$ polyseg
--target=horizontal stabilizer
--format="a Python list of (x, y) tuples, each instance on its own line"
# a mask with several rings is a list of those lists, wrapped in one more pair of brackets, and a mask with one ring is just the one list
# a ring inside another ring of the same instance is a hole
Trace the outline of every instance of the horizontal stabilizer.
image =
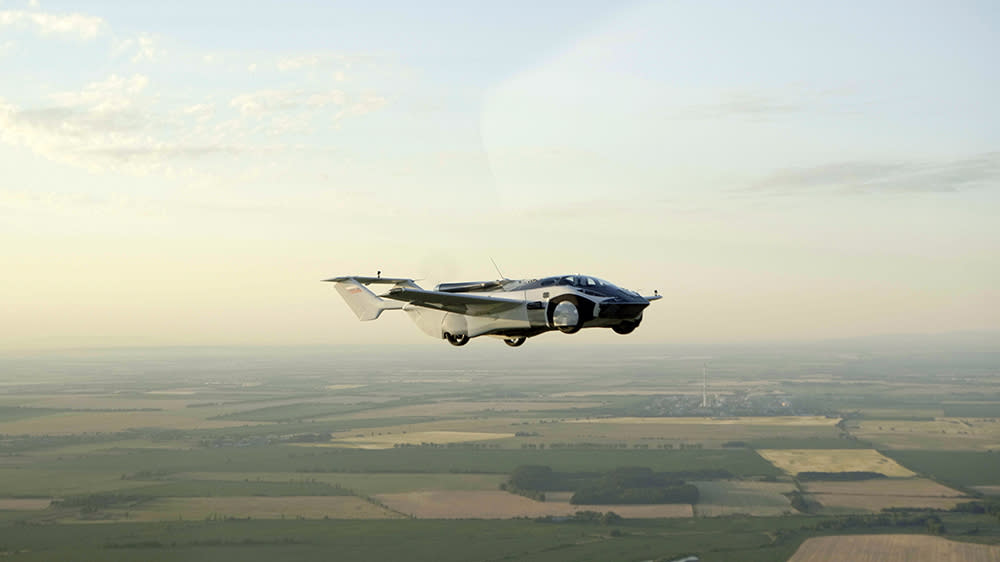
[(417, 287), (413, 279), (405, 278), (373, 277), (362, 276), (342, 276), (323, 280), (325, 282), (344, 282), (352, 280), (364, 285), (375, 284), (390, 284), (411, 287)]
[(335, 288), (359, 319), (363, 321), (376, 320), (384, 310), (401, 309), (403, 305), (393, 302), (385, 301), (376, 295), (358, 280), (350, 277), (327, 280), (335, 282)]

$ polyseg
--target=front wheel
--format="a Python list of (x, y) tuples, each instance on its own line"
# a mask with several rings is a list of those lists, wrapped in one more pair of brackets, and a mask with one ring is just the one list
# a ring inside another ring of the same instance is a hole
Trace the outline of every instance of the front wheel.
[(639, 326), (641, 321), (641, 316), (639, 319), (633, 320), (627, 320), (620, 323), (612, 327), (613, 331), (619, 334), (626, 335), (631, 333)]
[(469, 339), (468, 335), (459, 334), (455, 334), (455, 335), (446, 332), (445, 337), (450, 344), (454, 346), (463, 346), (468, 343)]
[(505, 344), (511, 347), (518, 347), (525, 343), (527, 337), (517, 337), (513, 338), (506, 338), (503, 340)]
[(550, 304), (549, 320), (551, 325), (560, 331), (567, 334), (572, 334), (578, 332), (583, 326), (584, 320), (578, 305), (578, 300), (572, 296), (562, 296), (552, 300)]

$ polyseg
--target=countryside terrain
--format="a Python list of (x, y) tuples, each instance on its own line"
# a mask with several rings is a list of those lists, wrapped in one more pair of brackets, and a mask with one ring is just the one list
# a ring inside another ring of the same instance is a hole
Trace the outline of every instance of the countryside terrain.
[(700, 560), (820, 560), (832, 548), (885, 554), (881, 559), (1000, 560), (1000, 354), (990, 338), (873, 339), (778, 346), (564, 346), (554, 334), (515, 351), (490, 340), (463, 348), (186, 348), (110, 350), (0, 356), (0, 555), (15, 560), (176, 560), (194, 558), (257, 560), (396, 560), (671, 560), (694, 555)]

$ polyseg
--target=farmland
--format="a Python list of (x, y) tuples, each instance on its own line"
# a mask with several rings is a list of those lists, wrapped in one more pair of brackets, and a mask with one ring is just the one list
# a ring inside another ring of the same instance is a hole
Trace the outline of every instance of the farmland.
[[(699, 406), (704, 349), (677, 352), (614, 347), (563, 357), (528, 348), (517, 350), (468, 347), (459, 356), (409, 351), (398, 356), (326, 350), (269, 350), (248, 360), (232, 351), (189, 350), (0, 360), (0, 550), (26, 560), (75, 559), (168, 560), (182, 558), (323, 559), (333, 544), (344, 559), (397, 558), (459, 560), (506, 557), (527, 560), (659, 559), (697, 553), (705, 560), (785, 561), (806, 538), (865, 523), (864, 532), (901, 532), (893, 523), (858, 518), (893, 512), (919, 520), (909, 532), (927, 532), (926, 513), (935, 513), (947, 538), (1000, 544), (1000, 526), (990, 514), (947, 511), (1000, 484), (998, 454), (990, 451), (994, 423), (988, 418), (944, 417), (945, 412), (981, 413), (1000, 400), (1000, 382), (975, 362), (960, 381), (934, 376), (940, 362), (812, 351), (713, 350), (710, 408)], [(515, 469), (542, 465), (580, 483), (604, 474), (632, 475), (638, 467), (695, 486), (699, 494), (693, 503), (572, 505), (566, 489), (545, 492), (505, 489)], [(453, 554), (436, 546), (460, 535), (474, 541)], [(866, 470), (890, 476), (874, 480), (837, 480)], [(982, 387), (974, 396), (967, 391), (972, 378)]]
[(831, 562), (843, 560), (862, 562), (995, 562), (1000, 561), (1000, 547), (959, 543), (937, 537), (906, 535), (854, 535), (847, 536), (811, 538), (802, 545), (789, 562)]
[(788, 450), (760, 450), (760, 454), (781, 469), (792, 475), (802, 472), (834, 472), (865, 471), (874, 472), (893, 477), (906, 477), (915, 475), (912, 471), (873, 450), (856, 450), (852, 449), (842, 450), (786, 449)]

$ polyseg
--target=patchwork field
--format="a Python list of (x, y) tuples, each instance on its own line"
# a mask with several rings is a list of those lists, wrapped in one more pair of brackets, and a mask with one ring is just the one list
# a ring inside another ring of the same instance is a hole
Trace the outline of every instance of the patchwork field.
[(784, 493), (793, 491), (796, 487), (791, 483), (779, 483), (740, 481), (706, 481), (702, 482), (691, 482), (699, 488), (699, 501), (694, 507), (695, 516), (710, 517), (741, 514), (759, 516), (775, 516), (795, 512)]
[(845, 536), (815, 537), (806, 540), (788, 562), (841, 562), (847, 560), (855, 562), (1000, 562), (1000, 547), (965, 543), (947, 540), (943, 538), (924, 535), (847, 535)]
[(775, 450), (758, 450), (760, 455), (788, 474), (794, 475), (800, 472), (835, 472), (866, 471), (877, 472), (892, 477), (905, 477), (914, 476), (913, 472), (875, 450), (867, 449), (801, 449)]
[(626, 518), (669, 518), (694, 516), (690, 504), (640, 505), (602, 505), (598, 506), (572, 505), (567, 500), (539, 502), (525, 497), (500, 491), (424, 491), (393, 494), (380, 494), (374, 497), (394, 510), (419, 518), (432, 519), (504, 519), (519, 517), (565, 516), (580, 511), (612, 511)]
[[(278, 519), (289, 518), (374, 519), (397, 518), (401, 516), (355, 496), (288, 496), (284, 497), (214, 497), (162, 498), (149, 501), (129, 510), (127, 519), (137, 521), (202, 520), (209, 518), (229, 518)], [(119, 517), (124, 514), (116, 512)]]
[(829, 512), (857, 511), (878, 512), (887, 508), (919, 508), (950, 509), (959, 503), (969, 501), (962, 493), (927, 479), (910, 478), (908, 479), (880, 479), (851, 482), (811, 482), (803, 484), (804, 491), (808, 492), (807, 497), (817, 502)]

